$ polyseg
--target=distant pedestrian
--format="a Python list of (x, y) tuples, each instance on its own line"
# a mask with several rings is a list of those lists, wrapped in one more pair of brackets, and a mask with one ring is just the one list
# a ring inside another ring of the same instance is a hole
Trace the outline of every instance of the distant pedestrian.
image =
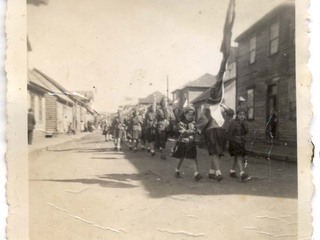
[(33, 137), (33, 133), (36, 123), (36, 121), (33, 113), (33, 109), (31, 107), (28, 111), (28, 144), (31, 145), (32, 145)]
[(266, 126), (266, 133), (269, 138), (272, 139), (276, 136), (277, 130), (277, 125), (278, 119), (277, 112), (275, 108), (272, 108), (270, 112), (270, 113)]
[(246, 115), (247, 113), (246, 108), (241, 107), (237, 109), (237, 113), (236, 118), (230, 124), (229, 128), (227, 132), (227, 138), (229, 141), (229, 149), (230, 155), (234, 157), (234, 161), (231, 169), (230, 170), (230, 176), (233, 177), (237, 177), (235, 169), (236, 165), (238, 166), (240, 173), (240, 178), (241, 180), (245, 180), (249, 177), (245, 172), (244, 165), (245, 157), (247, 153), (245, 146), (246, 140), (246, 135), (247, 135), (249, 131), (248, 126), (246, 120)]
[(116, 118), (114, 119), (112, 124), (114, 131), (114, 138), (115, 150), (121, 151), (122, 149), (122, 142), (124, 141), (125, 137), (125, 133), (127, 126), (125, 125), (125, 121), (121, 111), (119, 110), (118, 109), (118, 114)]
[(111, 140), (110, 127), (111, 125), (109, 117), (105, 117), (107, 118), (103, 121), (102, 126), (102, 135), (106, 136), (105, 137), (105, 141), (109, 141)]
[(85, 125), (82, 119), (80, 122), (80, 131), (83, 132), (85, 131)]
[(194, 180), (199, 181), (202, 177), (198, 171), (197, 148), (196, 149), (195, 135), (197, 134), (197, 130), (195, 125), (194, 118), (195, 112), (193, 108), (187, 107), (184, 110), (184, 114), (179, 124), (179, 132), (180, 134), (177, 141), (176, 145), (171, 156), (179, 159), (177, 166), (175, 170), (175, 176), (180, 179), (181, 175), (180, 168), (185, 159), (189, 159), (194, 161)]
[(157, 105), (153, 104), (148, 108), (147, 114), (146, 112), (144, 124), (145, 126), (145, 138), (148, 143), (149, 143), (148, 150), (151, 154), (153, 157), (155, 154), (155, 147), (156, 129), (157, 125), (156, 112), (156, 106)]
[(141, 146), (141, 150), (145, 150), (146, 139), (146, 135), (145, 120), (145, 114), (146, 116), (145, 110), (140, 110), (139, 115), (140, 115), (142, 119), (141, 132), (140, 142)]
[(161, 159), (166, 159), (165, 151), (167, 139), (169, 134), (170, 134), (171, 129), (170, 128), (170, 122), (174, 119), (174, 115), (172, 110), (168, 105), (168, 101), (166, 97), (163, 97), (160, 102), (160, 107), (157, 111), (156, 117), (157, 119), (156, 141), (156, 146), (159, 150), (161, 155), (160, 154)]
[(135, 110), (134, 109), (132, 116), (130, 120), (130, 125), (132, 140), (133, 148), (134, 152), (136, 152), (138, 148), (139, 141), (141, 137), (142, 126), (143, 120), (142, 116)]

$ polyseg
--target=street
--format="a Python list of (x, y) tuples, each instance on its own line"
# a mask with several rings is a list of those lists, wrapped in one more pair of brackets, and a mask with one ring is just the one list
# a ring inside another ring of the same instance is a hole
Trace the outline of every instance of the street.
[[(114, 151), (112, 142), (105, 142), (101, 133), (93, 133), (79, 140), (49, 147), (45, 150), (29, 153), (29, 188), (30, 240), (72, 240), (119, 239), (123, 240), (204, 239), (230, 239), (235, 240), (250, 239), (297, 239), (297, 164), (271, 160), (270, 165), (266, 159), (249, 157), (247, 171), (254, 178), (244, 183), (229, 177), (228, 172), (232, 162), (229, 156), (224, 157), (221, 164), (224, 178), (221, 183), (206, 177), (210, 163), (206, 149), (199, 149), (198, 154), (200, 173), (205, 177), (197, 183), (193, 179), (192, 161), (185, 161), (182, 167), (183, 177), (177, 180), (173, 175), (177, 160), (170, 157), (168, 151), (166, 160), (161, 160), (158, 153), (152, 158), (146, 151), (132, 152), (125, 146), (121, 152)], [(170, 142), (168, 149), (174, 145)]]

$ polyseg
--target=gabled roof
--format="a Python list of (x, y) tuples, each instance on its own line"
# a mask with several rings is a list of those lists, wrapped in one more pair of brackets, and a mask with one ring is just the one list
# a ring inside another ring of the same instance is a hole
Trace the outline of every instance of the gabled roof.
[(294, 9), (295, 7), (295, 5), (292, 0), (285, 3), (283, 3), (276, 7), (264, 16), (245, 31), (241, 34), (235, 39), (235, 42), (239, 42), (240, 41), (244, 38), (256, 31), (257, 28), (259, 28), (267, 23), (273, 19), (282, 12), (288, 9)]
[[(139, 98), (139, 103), (142, 104), (152, 104), (154, 101), (154, 96), (156, 99), (157, 105), (161, 100), (164, 96), (165, 97), (167, 96), (162, 93), (158, 91), (156, 91), (152, 93), (151, 94), (144, 98)], [(169, 98), (169, 103), (173, 103), (172, 102)]]
[(28, 83), (34, 84), (41, 87), (45, 91), (46, 91), (50, 94), (54, 95), (63, 100), (70, 103), (73, 103), (73, 101), (67, 96), (63, 93), (55, 86), (51, 83), (44, 77), (36, 71), (34, 70), (28, 70)]
[(195, 80), (190, 81), (185, 84), (180, 88), (173, 91), (174, 92), (181, 90), (185, 88), (192, 87), (202, 87), (204, 88), (213, 86), (216, 82), (216, 76), (214, 76), (208, 73), (205, 74)]
[[(196, 103), (200, 102), (205, 101), (210, 97), (210, 92), (211, 88), (208, 89), (197, 97), (192, 101), (193, 104)], [(231, 83), (235, 81), (235, 79), (230, 79), (224, 82), (224, 88), (227, 88)]]

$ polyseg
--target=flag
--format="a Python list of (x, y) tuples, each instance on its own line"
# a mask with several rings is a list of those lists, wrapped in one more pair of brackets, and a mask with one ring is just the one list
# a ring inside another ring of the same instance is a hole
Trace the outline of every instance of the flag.
[(212, 104), (217, 104), (221, 102), (223, 98), (224, 87), (223, 84), (223, 77), (225, 72), (226, 66), (229, 56), (230, 49), (231, 45), (232, 29), (235, 18), (235, 0), (230, 0), (228, 8), (224, 26), (222, 43), (220, 48), (220, 52), (223, 54), (223, 58), (220, 65), (219, 71), (217, 75), (217, 82), (211, 87), (210, 92), (210, 96), (207, 100), (207, 103)]
[(183, 93), (183, 108), (187, 107), (189, 105), (188, 102), (188, 101), (186, 93)]

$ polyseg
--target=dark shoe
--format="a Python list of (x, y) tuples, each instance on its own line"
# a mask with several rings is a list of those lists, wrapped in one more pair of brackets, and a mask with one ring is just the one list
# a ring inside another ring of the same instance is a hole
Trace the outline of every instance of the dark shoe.
[(216, 178), (215, 174), (209, 173), (208, 176), (209, 179), (216, 179)]
[(181, 178), (181, 174), (180, 171), (176, 171), (175, 174), (176, 179), (177, 178)]
[(245, 173), (241, 175), (240, 178), (241, 181), (245, 181), (249, 178), (248, 174)]
[(147, 150), (147, 152), (150, 152), (151, 151), (149, 147)]
[(203, 178), (198, 172), (198, 174), (194, 176), (194, 180), (197, 181), (201, 180)]
[(219, 183), (223, 178), (222, 175), (217, 175), (216, 178), (216, 179)]
[(231, 172), (229, 173), (230, 177), (234, 178), (238, 178), (238, 175), (237, 177), (236, 172)]
[(153, 151), (150, 151), (151, 155), (151, 156), (155, 156), (155, 151), (151, 152)]
[(132, 147), (130, 145), (129, 150), (132, 150)]

